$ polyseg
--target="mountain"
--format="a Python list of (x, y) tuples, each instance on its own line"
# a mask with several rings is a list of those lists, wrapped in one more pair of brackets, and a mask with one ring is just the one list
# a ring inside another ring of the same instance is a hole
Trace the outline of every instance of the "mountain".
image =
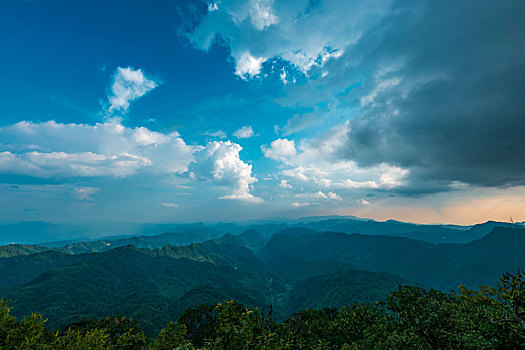
[(435, 243), (465, 243), (483, 237), (465, 233), (465, 228), (457, 226), (453, 227), (441, 225), (425, 225), (408, 223), (391, 220), (382, 222), (369, 219), (369, 220), (344, 217), (320, 220), (309, 222), (304, 222), (294, 225), (294, 227), (302, 227), (317, 231), (329, 231), (346, 233), (350, 234), (357, 233), (371, 235), (384, 235), (410, 238)]
[(241, 243), (246, 246), (255, 251), (256, 251), (262, 248), (267, 243), (268, 239), (255, 230), (254, 229), (250, 229), (237, 236)]
[[(89, 317), (97, 318), (109, 315), (121, 314), (139, 319), (150, 334), (154, 334), (170, 320), (174, 320), (188, 307), (198, 303), (211, 304), (225, 300), (236, 300), (251, 306), (274, 305), (276, 319), (305, 308), (337, 307), (357, 302), (374, 301), (384, 298), (400, 284), (416, 284), (444, 290), (455, 289), (460, 282), (471, 288), (497, 281), (502, 272), (524, 268), (525, 230), (513, 227), (494, 227), (492, 231), (480, 239), (464, 244), (437, 244), (401, 237), (333, 232), (320, 232), (302, 227), (280, 229), (269, 238), (255, 230), (251, 230), (229, 234), (202, 242), (183, 245), (169, 245), (156, 248), (142, 248), (131, 245), (117, 247), (113, 245), (132, 242), (153, 247), (167, 240), (177, 241), (179, 233), (123, 238), (113, 241), (79, 242), (60, 248), (12, 245), (0, 248), (4, 255), (0, 260), (0, 297), (16, 300), (13, 311), (16, 316), (29, 314), (33, 311), (44, 312), (49, 319), (49, 325), (54, 328)], [(491, 225), (476, 228), (479, 233)]]
[[(206, 224), (202, 223), (180, 224), (159, 224), (100, 222), (62, 223), (27, 222), (0, 224), (0, 244), (39, 244), (51, 247), (62, 247), (68, 244), (72, 244), (71, 249), (79, 249), (79, 253), (87, 251), (73, 245), (78, 242), (92, 242), (96, 241), (111, 242), (121, 241), (112, 245), (123, 246), (130, 244), (147, 248), (156, 248), (168, 245), (181, 245), (201, 242), (208, 239), (217, 238), (227, 233), (239, 235), (246, 231), (254, 230), (267, 240), (276, 232), (288, 228), (306, 228), (317, 231), (330, 231), (348, 233), (357, 233), (375, 235), (388, 235), (422, 240), (434, 243), (465, 243), (482, 237), (487, 234), (496, 226), (508, 226), (508, 223), (490, 222), (473, 226), (443, 225), (423, 225), (389, 220), (384, 222), (350, 216), (326, 216), (324, 217), (308, 217), (292, 220), (248, 222), (243, 224), (224, 223)], [(156, 240), (145, 237), (159, 236)], [(515, 223), (515, 227), (524, 227), (519, 223)]]
[[(135, 236), (140, 236), (157, 235), (168, 232), (175, 233), (189, 231), (193, 234), (198, 233), (210, 233), (215, 232), (215, 237), (219, 237), (224, 234), (231, 231), (227, 229), (233, 225), (205, 225), (204, 223), (181, 224), (155, 224), (133, 223), (105, 222), (54, 223), (36, 221), (34, 222), (4, 223), (0, 225), (0, 244), (4, 245), (13, 243), (24, 244), (33, 244), (38, 243), (46, 246), (59, 247), (63, 246), (64, 244), (84, 241), (103, 240), (113, 240)], [(232, 227), (237, 228), (236, 233), (244, 231), (236, 225)]]
[(57, 251), (49, 250), (30, 254), (24, 254), (6, 258), (0, 258), (0, 283), (0, 290), (11, 288), (27, 283), (36, 278), (45, 272), (54, 269), (79, 263), (89, 258), (90, 254), (73, 255)]
[(12, 257), (22, 255), (28, 255), (49, 250), (51, 249), (45, 246), (35, 245), (29, 245), (11, 244), (9, 245), (0, 246), (0, 258)]
[(219, 231), (204, 229), (192, 229), (179, 232), (168, 232), (157, 235), (149, 236), (134, 236), (115, 239), (111, 238), (89, 242), (79, 242), (67, 244), (61, 248), (65, 251), (74, 254), (93, 252), (103, 252), (118, 247), (132, 245), (138, 248), (145, 248), (152, 249), (159, 248), (170, 245), (175, 246), (181, 246), (193, 243), (199, 243), (211, 239), (220, 237), (224, 234)]
[(290, 291), (285, 302), (285, 312), (289, 314), (308, 308), (322, 309), (328, 307), (340, 307), (354, 303), (373, 302), (385, 299), (392, 291), (397, 290), (399, 284), (407, 285), (412, 283), (398, 276), (383, 272), (377, 273), (367, 271), (353, 270), (349, 270), (345, 269), (328, 275), (309, 277), (295, 285)]
[(293, 285), (309, 277), (316, 276), (326, 275), (343, 270), (358, 270), (357, 266), (336, 261), (306, 261), (298, 258), (285, 255), (279, 255), (267, 261), (267, 265), (270, 270), (275, 276), (289, 285)]
[(412, 239), (386, 236), (375, 236), (329, 232), (298, 235), (286, 231), (275, 235), (261, 251), (260, 255), (270, 267), (275, 260), (286, 256), (312, 262), (323, 262), (336, 261), (341, 263), (354, 265), (361, 269), (378, 272), (383, 271), (398, 275), (408, 280), (418, 282), (437, 289), (448, 290), (456, 288), (460, 282), (469, 287), (476, 287), (483, 283), (487, 284), (496, 282), (501, 271), (514, 271), (525, 266), (524, 254), (525, 250), (525, 230), (496, 227), (490, 234), (479, 240), (465, 244), (433, 244)]
[[(317, 289), (325, 295), (316, 305), (313, 299), (306, 300), (309, 306), (323, 305), (336, 306), (341, 302), (353, 299), (361, 301), (373, 301), (393, 290), (397, 285), (394, 281), (407, 282), (400, 277), (372, 272), (354, 272), (353, 266), (336, 262), (308, 262), (300, 260), (281, 260), (279, 265), (267, 265), (245, 245), (247, 241), (262, 244), (261, 236), (255, 232), (248, 232), (242, 235), (235, 236), (231, 234), (201, 243), (182, 246), (166, 246), (158, 249), (138, 248), (133, 246), (119, 247), (103, 252), (76, 254), (52, 250), (0, 259), (0, 273), (12, 272), (7, 279), (3, 279), (0, 290), (1, 296), (17, 301), (12, 312), (19, 316), (35, 311), (44, 312), (49, 319), (49, 327), (54, 328), (89, 317), (94, 318), (115, 314), (121, 314), (139, 319), (150, 334), (154, 334), (170, 320), (176, 319), (186, 308), (198, 303), (211, 304), (225, 300), (234, 300), (253, 306), (275, 305), (275, 318), (282, 318), (297, 307), (305, 285)], [(336, 272), (344, 272), (345, 276), (339, 285), (344, 292), (352, 291), (346, 299), (340, 295), (337, 286), (329, 283)], [(313, 231), (299, 230), (299, 232), (317, 234)], [(295, 238), (305, 237), (301, 234)]]
[[(16, 274), (18, 280), (9, 282), (12, 288), (2, 291), (2, 296), (17, 301), (12, 312), (18, 316), (36, 311), (44, 312), (49, 319), (49, 327), (56, 328), (66, 323), (76, 322), (86, 317), (101, 317), (111, 314), (122, 314), (140, 316), (149, 326), (151, 331), (157, 331), (169, 321), (174, 319), (195, 301), (200, 300), (212, 303), (226, 299), (235, 299), (258, 306), (266, 304), (269, 293), (268, 284), (272, 277), (263, 262), (246, 247), (232, 243), (235, 237), (226, 236), (220, 239), (182, 247), (166, 247), (154, 250), (129, 246), (116, 248), (105, 252), (75, 255), (51, 251), (2, 259), (4, 270), (17, 266)], [(280, 293), (285, 290), (276, 283), (272, 283), (274, 293)], [(205, 291), (214, 291), (210, 295)]]

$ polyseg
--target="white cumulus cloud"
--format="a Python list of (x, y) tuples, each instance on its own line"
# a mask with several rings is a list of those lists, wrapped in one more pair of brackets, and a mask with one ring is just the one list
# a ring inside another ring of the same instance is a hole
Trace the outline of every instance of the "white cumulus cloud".
[(252, 56), (249, 52), (245, 52), (239, 55), (238, 59), (236, 59), (236, 75), (244, 79), (252, 78), (260, 73), (262, 66), (262, 64), (266, 59), (262, 57), (256, 57)]
[(185, 172), (189, 163), (193, 160), (193, 153), (200, 147), (187, 145), (176, 133), (166, 134), (155, 132), (143, 127), (127, 128), (115, 119), (104, 123), (88, 124), (63, 124), (52, 121), (37, 123), (25, 121), (0, 128), (0, 138), (6, 146), (0, 154), (0, 172), (20, 174), (43, 178), (80, 176), (84, 177), (105, 176), (126, 177), (143, 171), (158, 174), (175, 174)]
[(229, 189), (233, 193), (220, 197), (223, 199), (233, 199), (256, 203), (264, 201), (250, 193), (251, 185), (258, 180), (252, 174), (252, 166), (240, 159), (241, 146), (230, 141), (214, 141), (208, 143), (204, 148), (195, 154), (195, 162), (191, 164), (190, 169), (193, 174), (198, 178), (211, 180), (216, 184)]
[(158, 83), (153, 80), (146, 78), (141, 69), (134, 70), (133, 68), (129, 67), (126, 68), (118, 67), (113, 78), (114, 79), (111, 88), (111, 93), (108, 97), (110, 105), (108, 109), (108, 113), (111, 114), (118, 111), (119, 112), (126, 113), (128, 110), (131, 102), (143, 96), (158, 86)]
[(288, 160), (292, 157), (294, 157), (297, 153), (294, 140), (282, 139), (280, 138), (271, 142), (270, 147), (262, 146), (262, 150), (265, 156), (272, 159), (284, 161)]
[(243, 127), (235, 131), (233, 134), (236, 138), (243, 139), (252, 137), (254, 134), (252, 126), (243, 126)]
[[(339, 155), (346, 142), (349, 127), (348, 123), (336, 126), (324, 134), (315, 138), (301, 140), (296, 146), (295, 140), (283, 139), (277, 139), (268, 146), (261, 147), (265, 156), (278, 161), (282, 163), (280, 174), (294, 185), (294, 181), (299, 181), (300, 185), (294, 187), (306, 186), (305, 193), (298, 196), (306, 196), (310, 198), (320, 198), (341, 199), (333, 190), (337, 189), (347, 191), (352, 190), (357, 191), (389, 189), (403, 185), (409, 170), (386, 164), (382, 164), (371, 167), (359, 167), (354, 161), (341, 159)], [(312, 194), (311, 191), (320, 187), (326, 192), (319, 191)]]

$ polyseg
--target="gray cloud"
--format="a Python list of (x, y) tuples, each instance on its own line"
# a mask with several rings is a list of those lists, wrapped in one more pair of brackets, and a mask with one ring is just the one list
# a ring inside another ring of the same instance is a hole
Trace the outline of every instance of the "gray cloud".
[(345, 76), (357, 78), (363, 72), (368, 72), (361, 87), (347, 96), (348, 103), (361, 104), (364, 112), (351, 120), (347, 143), (342, 153), (343, 157), (357, 161), (361, 165), (368, 166), (385, 162), (409, 169), (413, 185), (443, 190), (443, 184), (458, 182), (484, 186), (502, 186), (525, 185), (525, 20), (525, 3), (520, 1), (442, 1), (436, 2), (398, 1), (391, 12), (379, 24), (368, 30), (346, 56), (346, 61), (337, 63)]
[(468, 185), (494, 187), (525, 185), (525, 81), (525, 23), (522, 19), (525, 9), (524, 1), (460, 1), (372, 0), (359, 2), (330, 0), (290, 2), (275, 0), (271, 10), (278, 18), (262, 30), (254, 29), (250, 21), (234, 21), (240, 1), (223, 3), (219, 10), (205, 17), (188, 36), (195, 47), (207, 50), (217, 36), (224, 39), (230, 47), (232, 60), (237, 63), (245, 52), (266, 62), (280, 62), (278, 69), (265, 71), (252, 77), (258, 79), (287, 72), (282, 94), (274, 99), (284, 106), (311, 109), (324, 115), (303, 114), (291, 118), (281, 130), (283, 136), (302, 131), (312, 133), (312, 122), (321, 118), (324, 125), (345, 125), (348, 129), (348, 140), (341, 148), (335, 161), (354, 160), (360, 167), (372, 167), (384, 163), (410, 170), (402, 187), (396, 187), (395, 192), (409, 196), (461, 189)]

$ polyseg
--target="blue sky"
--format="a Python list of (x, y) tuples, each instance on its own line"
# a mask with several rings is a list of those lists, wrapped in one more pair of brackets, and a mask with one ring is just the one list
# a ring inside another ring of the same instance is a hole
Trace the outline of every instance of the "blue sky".
[(525, 103), (523, 97), (525, 83), (524, 6), (522, 2), (464, 1), (421, 2), (404, 0), (336, 1), (279, 1), (275, 0), (215, 1), (9, 1), (0, 4), (1, 53), (0, 74), (0, 220), (185, 222), (192, 221), (230, 221), (312, 215), (348, 214), (383, 219), (392, 218), (421, 222), (471, 223), (490, 219), (507, 220), (509, 216), (524, 221), (525, 189)]

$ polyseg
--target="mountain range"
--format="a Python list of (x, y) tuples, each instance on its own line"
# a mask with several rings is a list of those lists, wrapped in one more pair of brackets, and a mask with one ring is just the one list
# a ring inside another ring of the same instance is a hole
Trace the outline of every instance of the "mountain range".
[[(502, 272), (512, 272), (525, 266), (525, 228), (492, 222), (461, 229), (431, 225), (416, 225), (390, 221), (378, 222), (359, 219), (322, 218), (304, 223), (256, 224), (239, 233), (240, 226), (228, 225), (237, 229), (223, 235), (219, 226), (186, 227), (181, 231), (148, 236), (144, 235), (82, 242), (69, 242), (61, 246), (25, 245), (0, 245), (0, 296), (15, 301), (13, 312), (17, 317), (35, 311), (44, 312), (52, 329), (87, 317), (98, 318), (118, 313), (137, 319), (148, 333), (154, 334), (171, 320), (176, 320), (185, 309), (196, 304), (212, 304), (218, 301), (235, 300), (250, 306), (273, 305), (276, 319), (283, 319), (294, 312), (307, 308), (339, 307), (354, 302), (373, 302), (384, 298), (400, 284), (409, 284), (446, 291), (456, 289), (460, 283), (475, 289), (481, 284), (495, 284)], [(440, 236), (450, 240), (467, 240), (463, 243), (435, 243)], [(339, 228), (343, 231), (361, 230), (360, 233), (325, 231), (324, 227)], [(409, 235), (427, 239), (413, 240)]]

